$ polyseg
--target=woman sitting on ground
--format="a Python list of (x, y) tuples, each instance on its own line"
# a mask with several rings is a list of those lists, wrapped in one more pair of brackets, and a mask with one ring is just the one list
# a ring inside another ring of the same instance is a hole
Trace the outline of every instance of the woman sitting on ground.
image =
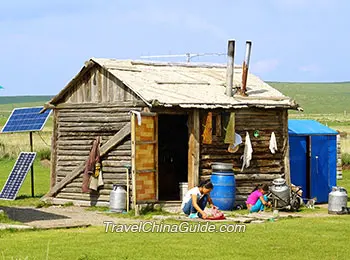
[(201, 181), (199, 185), (189, 190), (185, 195), (182, 202), (181, 208), (185, 214), (189, 216), (191, 218), (195, 218), (197, 217), (205, 219), (207, 218), (207, 214), (204, 211), (205, 208), (208, 202), (211, 207), (215, 208), (212, 201), (210, 197), (210, 193), (214, 187), (210, 180), (204, 180), (206, 181)]
[(260, 212), (264, 211), (266, 205), (267, 206), (271, 206), (271, 204), (272, 203), (268, 202), (268, 199), (266, 195), (268, 193), (269, 189), (268, 185), (266, 184), (260, 185), (262, 184), (258, 185), (257, 186), (254, 190), (248, 197), (247, 202), (246, 200), (246, 205), (250, 213), (255, 212)]

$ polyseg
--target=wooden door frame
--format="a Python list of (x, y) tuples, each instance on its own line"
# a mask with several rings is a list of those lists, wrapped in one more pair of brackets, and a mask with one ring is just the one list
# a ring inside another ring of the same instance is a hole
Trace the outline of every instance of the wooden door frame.
[(188, 187), (189, 189), (193, 187), (198, 185), (199, 181), (200, 163), (200, 109), (194, 109), (189, 113), (188, 124), (189, 139), (188, 142)]

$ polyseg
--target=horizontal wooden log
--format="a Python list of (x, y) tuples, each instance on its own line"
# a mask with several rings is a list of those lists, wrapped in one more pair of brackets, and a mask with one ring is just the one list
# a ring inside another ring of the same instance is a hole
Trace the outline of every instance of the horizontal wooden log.
[[(79, 194), (80, 196), (81, 192), (81, 186), (80, 188), (70, 187), (65, 187), (67, 188), (63, 188), (60, 193), (70, 193)], [(102, 195), (106, 195), (109, 196), (111, 191), (112, 190), (100, 189), (98, 192), (98, 194)]]
[(83, 139), (85, 140), (79, 139), (74, 140), (68, 139), (59, 139), (57, 142), (57, 146), (61, 148), (62, 148), (69, 146), (73, 146), (74, 148), (72, 149), (78, 149), (81, 147), (86, 148), (84, 147), (89, 147), (91, 148), (94, 139), (92, 138), (90, 139)]
[[(250, 163), (250, 167), (267, 167), (282, 166), (282, 164), (281, 160), (251, 160)], [(211, 168), (211, 167), (213, 163), (218, 162), (216, 159), (216, 161), (206, 160), (202, 160), (201, 165), (204, 168)]]
[(131, 150), (130, 152), (128, 151), (118, 151), (122, 153), (123, 154), (115, 156), (111, 155), (104, 156), (103, 155), (102, 160), (115, 161), (131, 161)]
[[(104, 184), (113, 185), (113, 184), (122, 185), (126, 185), (126, 177), (120, 176), (121, 177), (107, 178), (103, 178)], [(75, 183), (73, 184), (75, 184), (80, 187), (81, 187), (82, 183), (82, 178), (78, 178), (69, 184)], [(65, 176), (57, 176), (57, 182), (60, 182), (64, 177)]]
[(89, 194), (77, 193), (59, 192), (56, 197), (59, 198), (72, 199), (89, 201), (92, 200), (105, 201), (109, 201), (109, 196), (107, 195), (101, 195)]
[(61, 144), (57, 146), (57, 148), (58, 150), (67, 152), (68, 151), (73, 151), (77, 152), (84, 151), (90, 151), (92, 146), (90, 145), (75, 145), (65, 144)]
[(61, 161), (85, 161), (87, 160), (87, 156), (86, 155), (74, 156), (66, 156), (60, 155), (58, 152), (58, 162)]
[(58, 150), (57, 153), (58, 158), (60, 158), (62, 156), (69, 156), (70, 158), (70, 156), (74, 157), (72, 156), (84, 157), (86, 159), (88, 158), (90, 151), (91, 150)]
[(94, 111), (109, 111), (113, 109), (118, 109), (116, 110), (120, 111), (124, 110), (129, 111), (125, 109), (141, 110), (141, 108), (146, 106), (144, 102), (134, 100), (136, 101), (120, 101), (113, 103), (103, 103), (105, 104), (97, 103), (82, 103), (76, 104), (62, 103), (56, 106), (56, 110), (57, 108), (60, 112), (63, 111), (75, 111), (79, 109), (83, 110)]
[(130, 120), (130, 115), (110, 116), (103, 116), (101, 115), (97, 116), (93, 116), (89, 115), (88, 117), (60, 117), (58, 121), (59, 124), (62, 125), (62, 123), (74, 123), (78, 124), (91, 123), (112, 123), (125, 122), (129, 122)]
[(110, 124), (104, 123), (99, 125), (93, 124), (92, 124), (88, 126), (83, 124), (79, 126), (75, 125), (69, 125), (61, 123), (58, 127), (58, 134), (60, 135), (65, 133), (63, 132), (74, 132), (90, 134), (92, 132), (113, 132), (115, 133), (119, 131), (125, 124), (126, 123), (116, 123)]
[(62, 131), (62, 128), (58, 133), (59, 140), (64, 140), (62, 139), (69, 140), (77, 140), (75, 139), (82, 140), (90, 140), (96, 138), (97, 136), (101, 136), (102, 137), (106, 136), (107, 138), (112, 136), (118, 132), (118, 128), (117, 130), (116, 128), (114, 132), (105, 132), (89, 131), (87, 130), (86, 132), (78, 131), (72, 131), (72, 129), (65, 129), (68, 131)]
[(130, 160), (126, 161), (116, 161), (104, 160), (106, 161), (102, 161), (102, 167), (124, 167), (126, 165), (130, 165), (131, 163), (131, 161)]
[[(264, 180), (271, 180), (276, 178), (280, 178), (282, 175), (281, 171), (274, 171), (270, 170), (267, 168), (262, 171), (258, 171), (251, 168), (248, 174), (248, 170), (249, 168), (241, 172), (240, 169), (234, 169), (236, 179), (239, 180), (251, 180), (259, 178), (259, 179)], [(208, 169), (202, 169), (200, 174), (204, 177), (205, 176), (209, 176), (212, 174), (212, 170)]]

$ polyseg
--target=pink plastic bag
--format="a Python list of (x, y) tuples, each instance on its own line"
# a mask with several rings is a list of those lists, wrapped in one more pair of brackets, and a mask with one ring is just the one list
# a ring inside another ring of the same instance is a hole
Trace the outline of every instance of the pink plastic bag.
[(210, 216), (207, 217), (208, 220), (222, 220), (226, 219), (224, 215), (218, 208), (214, 207), (215, 208), (211, 208), (211, 212)]

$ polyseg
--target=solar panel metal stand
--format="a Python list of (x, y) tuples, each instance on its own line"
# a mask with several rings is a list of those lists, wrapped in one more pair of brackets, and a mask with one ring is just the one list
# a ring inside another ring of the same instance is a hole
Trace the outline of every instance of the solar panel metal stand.
[[(31, 192), (33, 198), (34, 196), (34, 162), (31, 166)], [(30, 142), (30, 151), (33, 152), (33, 138), (32, 133), (34, 132), (29, 132)]]

